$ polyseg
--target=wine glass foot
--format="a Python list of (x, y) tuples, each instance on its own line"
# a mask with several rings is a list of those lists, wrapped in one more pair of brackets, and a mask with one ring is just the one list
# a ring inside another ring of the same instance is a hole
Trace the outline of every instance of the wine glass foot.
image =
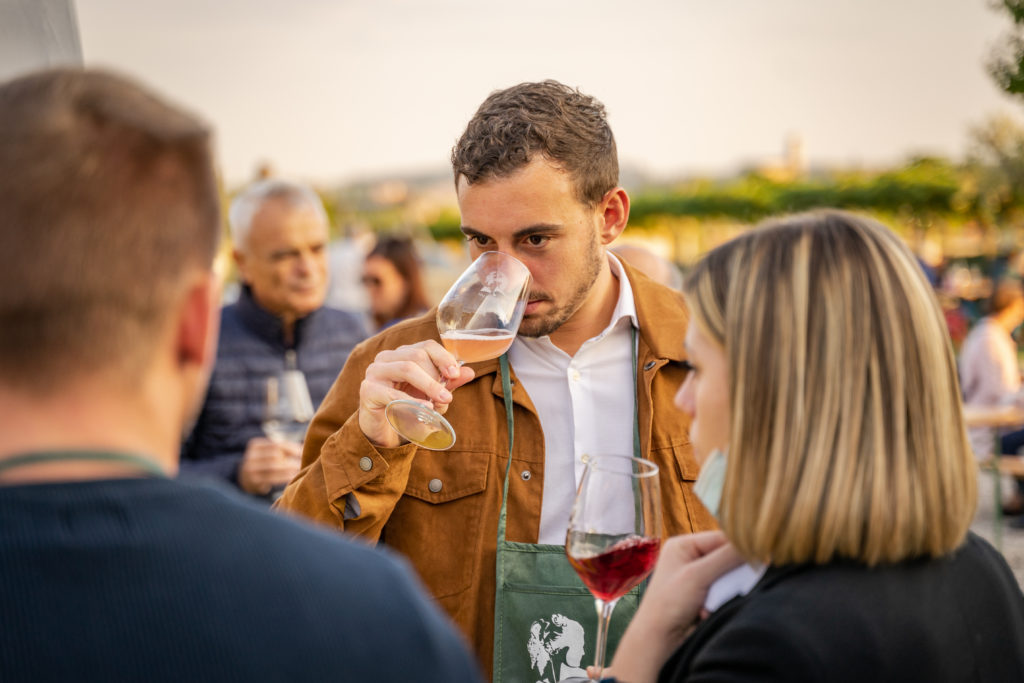
[(409, 441), (429, 450), (447, 450), (453, 446), (456, 438), (454, 430), (445, 418), (438, 413), (415, 401), (409, 400), (396, 400), (388, 404), (385, 410), (385, 414), (390, 425), (399, 434)]

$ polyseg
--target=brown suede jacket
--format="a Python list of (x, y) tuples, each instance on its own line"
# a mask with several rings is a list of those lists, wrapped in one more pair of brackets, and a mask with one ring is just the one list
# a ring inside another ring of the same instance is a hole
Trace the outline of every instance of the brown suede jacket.
[[(380, 351), (438, 336), (433, 309), (423, 316), (391, 327), (356, 347), (311, 424), (304, 447), (303, 468), (276, 505), (335, 528), (386, 544), (409, 559), (430, 591), (469, 639), (486, 672), (491, 669), (493, 642), (496, 538), (504, 475), (508, 461), (507, 423), (497, 359), (474, 364), (475, 379), (456, 390), (446, 416), (457, 432), (457, 443), (448, 451), (428, 451), (409, 444), (392, 449), (376, 448), (362, 435), (357, 422), (358, 392), (367, 366)], [(665, 535), (674, 535), (715, 528), (715, 522), (691, 490), (698, 472), (688, 438), (688, 419), (673, 406), (673, 398), (685, 375), (680, 363), (684, 358), (683, 343), (688, 318), (681, 294), (657, 284), (628, 265), (624, 265), (634, 293), (639, 324), (638, 405), (642, 451), (660, 467)], [(545, 457), (541, 424), (531, 400), (513, 375), (514, 451), (510, 474), (507, 540), (537, 543), (543, 490)], [(343, 519), (348, 495), (354, 495), (358, 516)], [(631, 430), (632, 415), (624, 415), (622, 429)]]

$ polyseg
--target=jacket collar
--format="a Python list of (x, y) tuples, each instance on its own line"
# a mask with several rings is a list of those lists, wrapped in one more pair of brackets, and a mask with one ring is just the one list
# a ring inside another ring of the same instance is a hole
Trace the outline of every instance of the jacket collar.
[[(243, 285), (236, 303), (236, 310), (239, 318), (245, 327), (255, 335), (264, 340), (275, 345), (284, 346), (283, 326), (280, 318), (265, 309), (256, 302), (248, 285)], [(313, 325), (320, 316), (321, 308), (303, 318), (296, 321), (294, 333), (294, 347), (301, 346), (304, 330)]]
[[(659, 284), (620, 259), (624, 271), (632, 288), (639, 328), (641, 358), (654, 358), (678, 362), (686, 359), (682, 339), (676, 331), (686, 328), (689, 318), (681, 293)], [(498, 374), (499, 360), (494, 359), (471, 364), (477, 377), (494, 373), (492, 392), (498, 396), (503, 396), (500, 378)], [(527, 402), (524, 394), (512, 387), (517, 402)], [(644, 353), (644, 346), (649, 350)]]
[(678, 362), (686, 358), (683, 347), (683, 339), (678, 335), (678, 330), (685, 330), (689, 320), (689, 316), (681, 293), (657, 283), (623, 260), (622, 264), (633, 290), (641, 340), (648, 348), (652, 357)]

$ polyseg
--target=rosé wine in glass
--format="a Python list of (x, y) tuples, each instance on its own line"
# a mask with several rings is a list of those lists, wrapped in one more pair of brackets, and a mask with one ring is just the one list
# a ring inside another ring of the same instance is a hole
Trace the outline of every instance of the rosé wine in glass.
[[(442, 344), (461, 364), (485, 361), (501, 356), (513, 343), (524, 314), (529, 294), (530, 272), (522, 262), (502, 252), (488, 251), (480, 255), (457, 280), (439, 303), (436, 318)], [(384, 411), (392, 428), (407, 440), (429, 450), (445, 450), (454, 444), (456, 436), (453, 428), (440, 414), (418, 401), (410, 399), (399, 399), (390, 402)]]

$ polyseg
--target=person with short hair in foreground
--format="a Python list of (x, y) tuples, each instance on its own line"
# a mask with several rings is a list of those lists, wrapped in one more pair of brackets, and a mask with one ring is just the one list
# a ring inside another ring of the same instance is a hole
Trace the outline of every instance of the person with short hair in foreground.
[(968, 531), (976, 505), (975, 461), (965, 431), (954, 359), (939, 307), (914, 257), (895, 234), (876, 222), (845, 213), (831, 211), (781, 218), (710, 251), (688, 277), (683, 291), (692, 315), (684, 343), (692, 369), (675, 402), (690, 419), (693, 448), (702, 466), (696, 489), (707, 507), (718, 515), (722, 531), (672, 538), (663, 549), (643, 602), (621, 641), (610, 671), (628, 683), (699, 681), (1024, 681), (1024, 595), (1003, 558), (987, 543)]
[(0, 86), (0, 681), (435, 681), (479, 681), (467, 649), (397, 558), (262, 509), (222, 483), (192, 485), (175, 480), (181, 435), (197, 411), (215, 354), (220, 286), (212, 267), (221, 223), (207, 127), (129, 80), (103, 72), (68, 69), (33, 73)]

